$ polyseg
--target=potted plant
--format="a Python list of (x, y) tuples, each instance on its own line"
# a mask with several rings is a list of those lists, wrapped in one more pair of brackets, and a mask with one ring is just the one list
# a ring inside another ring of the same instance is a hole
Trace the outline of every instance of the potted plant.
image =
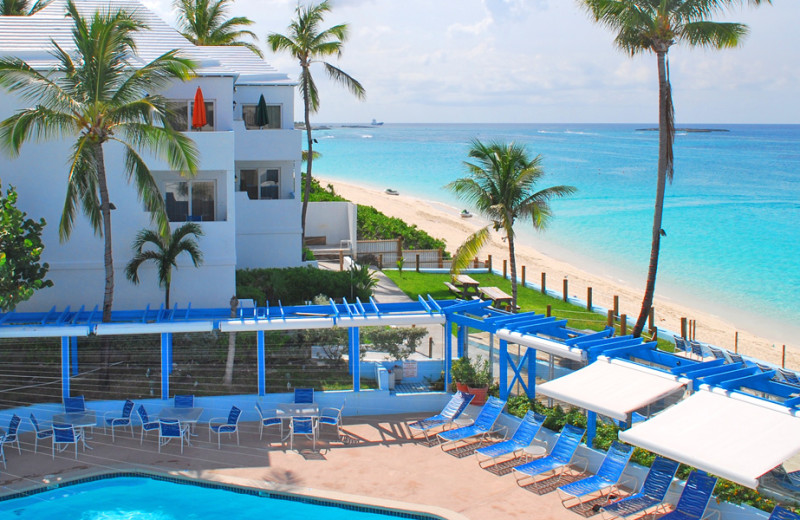
[(456, 385), (457, 390), (474, 395), (471, 405), (482, 405), (486, 402), (489, 386), (492, 381), (492, 377), (488, 360), (478, 356), (474, 363), (469, 357), (465, 356), (454, 361), (451, 370), (451, 375)]

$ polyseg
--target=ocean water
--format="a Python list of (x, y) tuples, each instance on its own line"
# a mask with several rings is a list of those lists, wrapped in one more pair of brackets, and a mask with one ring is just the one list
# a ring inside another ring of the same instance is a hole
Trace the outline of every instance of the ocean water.
[[(522, 240), (557, 258), (643, 288), (649, 257), (657, 162), (657, 132), (639, 130), (653, 125), (605, 124), (479, 124), (387, 125), (379, 127), (354, 128), (336, 127), (314, 131), (322, 157), (314, 162), (314, 175), (359, 183), (381, 189), (392, 188), (406, 194), (465, 208), (444, 186), (449, 182), (467, 174), (464, 165), (471, 140), (512, 140), (526, 145), (532, 154), (541, 154), (546, 175), (542, 185), (567, 184), (578, 187), (577, 195), (552, 203), (555, 217), (546, 231), (538, 234), (521, 222), (516, 229)], [(656, 293), (727, 318), (752, 331), (792, 342), (800, 328), (800, 245), (800, 125), (694, 125), (728, 130), (708, 133), (678, 132), (675, 144), (675, 176), (666, 193), (663, 228), (667, 234), (662, 244)]]

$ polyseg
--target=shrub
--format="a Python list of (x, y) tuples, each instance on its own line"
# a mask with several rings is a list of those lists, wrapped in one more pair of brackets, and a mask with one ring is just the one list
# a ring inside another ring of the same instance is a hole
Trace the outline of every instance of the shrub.
[(350, 271), (327, 271), (306, 267), (293, 268), (251, 269), (237, 270), (237, 298), (256, 298), (260, 307), (269, 302), (275, 304), (279, 301), (284, 305), (300, 305), (320, 294), (324, 294), (336, 300), (346, 298), (352, 302), (357, 297), (363, 300), (368, 300), (376, 283), (366, 268), (355, 268)]

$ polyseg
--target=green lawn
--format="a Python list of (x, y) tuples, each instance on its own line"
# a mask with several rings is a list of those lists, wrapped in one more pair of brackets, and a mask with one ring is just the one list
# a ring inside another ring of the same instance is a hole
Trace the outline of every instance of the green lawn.
[[(586, 308), (568, 303), (560, 299), (545, 295), (540, 292), (526, 287), (518, 286), (518, 299), (517, 303), (520, 308), (520, 312), (531, 312), (544, 313), (550, 304), (552, 315), (569, 320), (568, 324), (570, 328), (579, 329), (602, 330), (606, 325), (607, 317), (598, 313), (588, 312)], [(402, 273), (396, 270), (387, 270), (383, 273), (398, 285), (402, 291), (415, 300), (421, 295), (425, 297), (429, 295), (436, 299), (455, 299), (443, 283), (450, 281), (450, 274), (426, 273), (419, 273), (413, 270), (403, 270)], [(469, 276), (479, 282), (481, 286), (495, 286), (511, 295), (511, 281), (500, 276), (493, 274), (470, 274)], [(673, 351), (671, 343), (659, 339), (659, 349)], [(632, 329), (633, 323), (629, 323), (628, 333)], [(617, 323), (617, 333), (619, 328)]]

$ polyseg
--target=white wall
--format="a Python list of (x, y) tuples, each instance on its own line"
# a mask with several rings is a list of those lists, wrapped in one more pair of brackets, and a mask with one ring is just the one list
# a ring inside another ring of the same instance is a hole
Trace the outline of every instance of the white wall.
[(310, 202), (308, 208), (306, 223), (306, 236), (326, 236), (326, 245), (330, 246), (339, 247), (341, 241), (349, 240), (356, 244), (356, 223), (357, 206), (349, 202)]
[(288, 267), (301, 266), (301, 228), (300, 215), (301, 201), (298, 197), (284, 200), (250, 200), (245, 192), (235, 192), (236, 218), (236, 242), (237, 268)]

